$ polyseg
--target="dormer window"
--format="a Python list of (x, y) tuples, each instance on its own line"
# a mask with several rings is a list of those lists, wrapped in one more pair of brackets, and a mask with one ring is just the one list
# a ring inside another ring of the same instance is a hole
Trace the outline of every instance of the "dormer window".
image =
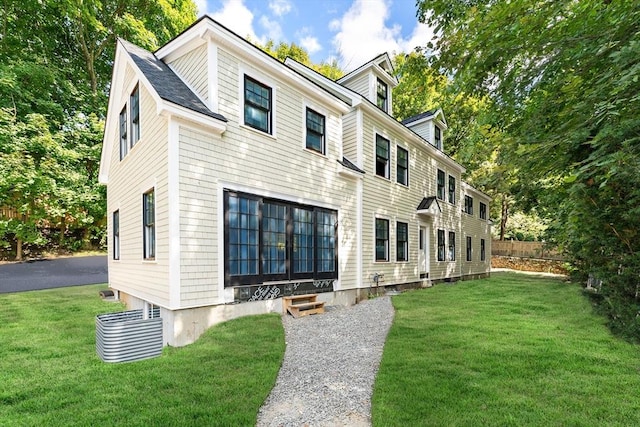
[(434, 144), (437, 149), (442, 150), (442, 142), (441, 129), (436, 124), (434, 134)]
[(377, 85), (376, 91), (377, 97), (376, 99), (377, 105), (382, 111), (388, 112), (388, 87), (383, 81), (378, 78), (376, 87)]

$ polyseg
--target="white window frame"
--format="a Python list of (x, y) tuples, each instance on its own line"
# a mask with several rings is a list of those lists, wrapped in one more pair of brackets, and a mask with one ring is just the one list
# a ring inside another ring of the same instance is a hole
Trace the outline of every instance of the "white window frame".
[[(238, 114), (240, 126), (243, 128), (271, 138), (277, 138), (277, 86), (276, 81), (266, 75), (249, 68), (240, 67), (238, 74)], [(261, 84), (267, 86), (271, 89), (271, 127), (270, 132), (265, 132), (250, 125), (245, 123), (244, 116), (245, 97), (244, 86), (245, 75)]]

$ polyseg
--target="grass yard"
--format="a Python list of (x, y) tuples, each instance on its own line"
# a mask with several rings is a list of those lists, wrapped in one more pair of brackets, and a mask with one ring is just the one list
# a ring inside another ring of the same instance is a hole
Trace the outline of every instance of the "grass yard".
[(604, 319), (594, 314), (588, 300), (581, 295), (580, 288), (557, 280), (519, 274), (497, 273), (489, 279), (438, 285), (430, 289), (411, 291), (393, 298), (396, 316), (385, 346), (383, 358), (374, 389), (372, 416), (374, 426), (527, 426), (640, 426), (640, 347), (614, 338), (604, 325)]
[(4, 427), (15, 426), (194, 426), (254, 426), (259, 408), (275, 383), (284, 353), (284, 333), (279, 314), (240, 318), (213, 327), (194, 344), (181, 348), (165, 348), (162, 357), (133, 363), (109, 364), (101, 361), (95, 352), (95, 316), (102, 313), (122, 310), (124, 306), (99, 300), (98, 292), (105, 285), (99, 285), (0, 295), (0, 425)]

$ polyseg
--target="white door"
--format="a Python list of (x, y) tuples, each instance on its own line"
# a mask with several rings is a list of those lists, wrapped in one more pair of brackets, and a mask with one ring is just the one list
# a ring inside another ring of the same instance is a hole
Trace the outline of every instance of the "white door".
[(428, 231), (428, 227), (424, 226), (420, 226), (419, 231), (419, 255), (420, 253), (419, 270), (420, 278), (429, 278), (429, 268), (430, 254), (429, 250), (430, 246), (430, 236)]

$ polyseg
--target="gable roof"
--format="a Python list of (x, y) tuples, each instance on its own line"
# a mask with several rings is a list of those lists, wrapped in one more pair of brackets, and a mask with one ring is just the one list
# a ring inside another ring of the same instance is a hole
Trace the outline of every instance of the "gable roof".
[(397, 86), (399, 83), (396, 77), (391, 60), (388, 54), (386, 52), (381, 54), (335, 81), (342, 84), (362, 74), (370, 69), (374, 69), (380, 77), (393, 87)]
[(119, 41), (137, 66), (147, 79), (160, 98), (164, 100), (191, 110), (225, 122), (228, 120), (225, 117), (218, 113), (211, 111), (175, 73), (164, 62), (160, 60), (152, 53), (131, 43), (124, 40)]
[(405, 119), (400, 122), (404, 125), (407, 125), (416, 121), (434, 116), (437, 110), (433, 109), (413, 116)]
[(436, 205), (441, 212), (441, 208), (439, 203), (436, 197), (434, 196), (429, 196), (431, 197), (426, 197), (422, 199), (416, 210), (418, 211), (427, 210), (430, 208), (434, 201), (436, 202)]

